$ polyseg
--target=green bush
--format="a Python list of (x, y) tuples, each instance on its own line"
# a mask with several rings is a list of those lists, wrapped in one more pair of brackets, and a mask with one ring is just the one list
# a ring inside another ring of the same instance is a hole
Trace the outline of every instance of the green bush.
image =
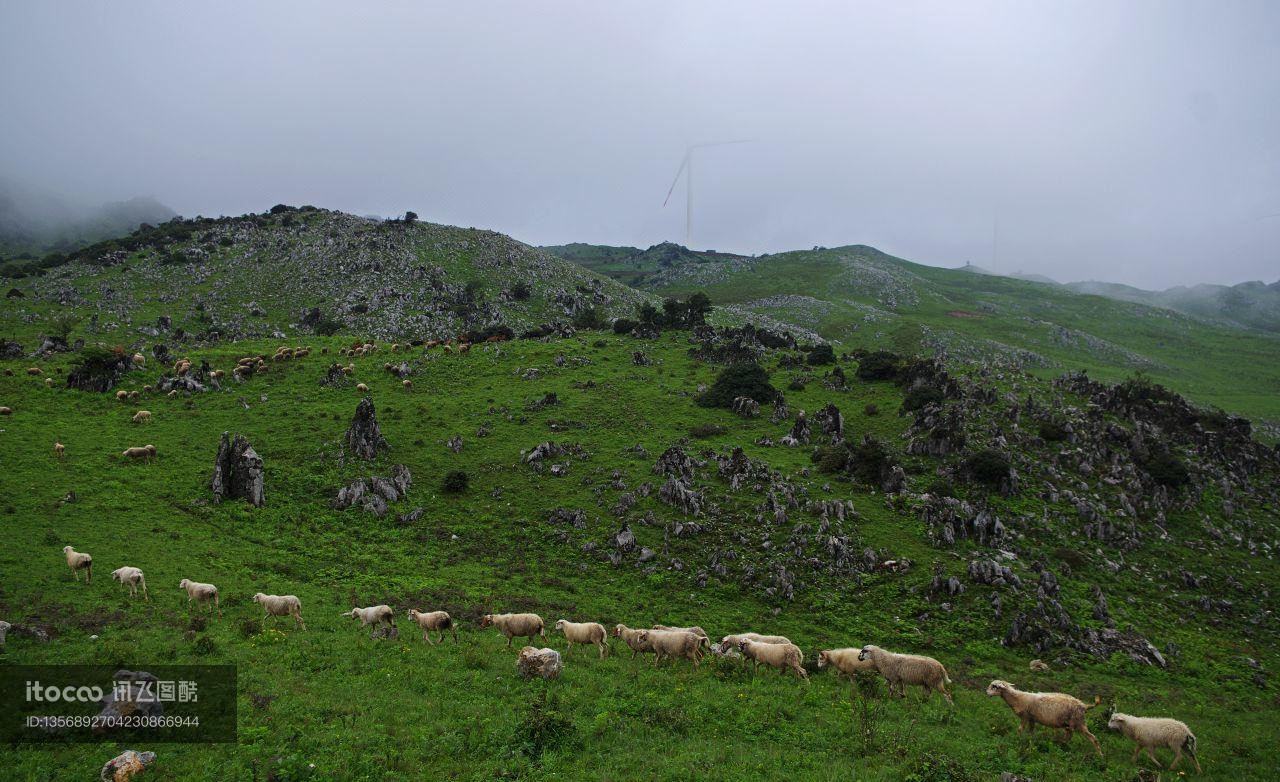
[(512, 297), (517, 301), (526, 301), (532, 296), (532, 290), (530, 285), (524, 281), (520, 281), (515, 283), (511, 290)]
[(1171, 488), (1176, 489), (1186, 485), (1190, 482), (1190, 474), (1184, 463), (1177, 457), (1170, 453), (1166, 452), (1154, 455), (1142, 463), (1142, 467), (1154, 481), (1162, 485)]
[(843, 445), (836, 445), (832, 446), (823, 446), (815, 449), (811, 458), (821, 473), (831, 474), (844, 472), (848, 464), (849, 456), (849, 450)]
[(902, 405), (902, 412), (913, 412), (930, 404), (941, 403), (945, 398), (942, 391), (932, 386), (917, 386), (909, 391), (905, 396)]
[(713, 423), (703, 423), (693, 426), (690, 430), (690, 436), (697, 438), (707, 438), (725, 434), (729, 431), (725, 426)]
[(987, 449), (973, 454), (964, 461), (961, 467), (962, 471), (971, 481), (997, 489), (1003, 481), (1009, 477), (1011, 468), (1008, 456), (1002, 452), (992, 449)]
[(795, 378), (789, 383), (788, 388), (789, 390), (797, 392), (804, 391), (806, 387), (805, 381), (801, 378)]
[(892, 380), (897, 378), (901, 365), (901, 356), (888, 351), (875, 351), (860, 359), (858, 368), (856, 373), (859, 378), (865, 381)]
[(873, 437), (868, 437), (855, 446), (848, 446), (849, 456), (847, 468), (856, 479), (871, 486), (879, 486), (888, 478), (892, 468), (896, 463), (882, 443)]
[(1038, 432), (1040, 437), (1047, 442), (1059, 442), (1067, 440), (1069, 435), (1063, 423), (1055, 420), (1045, 420), (1038, 423)]
[(823, 344), (815, 346), (810, 352), (807, 359), (807, 363), (814, 366), (831, 364), (835, 363), (836, 359), (833, 349), (830, 344)]
[(880, 412), (877, 404), (873, 403), (868, 403), (864, 408), (864, 414), (869, 417), (876, 417)]
[(716, 407), (731, 408), (734, 397), (747, 396), (762, 404), (771, 403), (780, 396), (778, 391), (770, 384), (767, 372), (758, 364), (751, 362), (735, 364), (725, 368), (718, 376), (711, 388), (696, 398), (697, 404), (704, 407)]
[(591, 306), (582, 310), (575, 315), (572, 320), (572, 324), (576, 330), (598, 330), (606, 328), (608, 325), (603, 315), (598, 308)]
[(613, 324), (613, 329), (614, 333), (619, 335), (628, 334), (639, 325), (637, 321), (625, 318), (617, 318)]
[(466, 492), (469, 487), (469, 475), (464, 471), (458, 470), (448, 471), (442, 482), (443, 492), (451, 494), (460, 494)]

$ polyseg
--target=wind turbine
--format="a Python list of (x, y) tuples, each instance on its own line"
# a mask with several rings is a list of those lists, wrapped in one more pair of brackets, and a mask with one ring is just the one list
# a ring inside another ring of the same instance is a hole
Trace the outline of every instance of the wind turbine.
[(687, 149), (663, 204), (665, 208), (682, 174), (685, 174), (686, 188), (686, 229), (685, 246), (688, 247), (691, 243), (691, 231), (693, 211), (693, 157), (694, 150), (703, 148), (748, 143), (752, 140), (731, 140), (733, 141), (712, 142), (690, 145)]

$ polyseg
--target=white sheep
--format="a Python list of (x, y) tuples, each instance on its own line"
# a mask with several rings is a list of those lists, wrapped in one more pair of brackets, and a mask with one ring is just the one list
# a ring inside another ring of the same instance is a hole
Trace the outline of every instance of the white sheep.
[(803, 654), (799, 647), (793, 644), (775, 644), (758, 642), (747, 639), (743, 639), (738, 642), (738, 648), (745, 657), (753, 661), (753, 672), (758, 669), (758, 665), (762, 662), (773, 667), (778, 668), (781, 673), (791, 669), (797, 678), (808, 679), (808, 675), (802, 666)]
[(369, 387), (364, 383), (357, 383), (356, 390), (360, 393), (369, 393)]
[(854, 680), (858, 674), (865, 672), (877, 672), (873, 659), (860, 659), (861, 648), (837, 648), (839, 649), (820, 650), (816, 666), (820, 669), (830, 665), (837, 669), (837, 676), (843, 674)]
[(1029, 664), (1029, 670), (1035, 672), (1045, 672), (1051, 670), (1048, 664), (1039, 659), (1034, 659)]
[(125, 566), (112, 571), (112, 579), (120, 582), (122, 586), (127, 586), (131, 597), (136, 597), (138, 588), (141, 587), (143, 593), (146, 600), (149, 601), (149, 594), (146, 585), (143, 571), (136, 567)]
[(186, 591), (188, 598), (188, 605), (194, 601), (198, 604), (212, 602), (217, 610), (219, 617), (222, 616), (218, 594), (218, 590), (215, 584), (196, 582), (183, 578), (178, 586)]
[(1144, 750), (1158, 768), (1161, 764), (1153, 752), (1153, 748), (1159, 746), (1167, 747), (1175, 752), (1175, 757), (1169, 768), (1174, 770), (1180, 762), (1184, 748), (1190, 754), (1198, 772), (1202, 772), (1196, 753), (1196, 737), (1185, 723), (1171, 718), (1160, 718), (1138, 717), (1118, 712), (1114, 712), (1109, 720), (1108, 728), (1119, 731), (1128, 738), (1136, 742), (1132, 761), (1136, 763), (1139, 753)]
[(132, 362), (134, 366), (139, 367), (145, 367), (145, 356), (140, 353), (135, 353), (132, 357)]
[(1096, 737), (1088, 730), (1085, 711), (1098, 705), (1101, 699), (1095, 698), (1094, 704), (1087, 705), (1073, 696), (1061, 693), (1036, 693), (1018, 691), (1015, 685), (1003, 680), (993, 680), (985, 691), (988, 696), (1000, 696), (1020, 719), (1019, 732), (1032, 732), (1036, 724), (1064, 730), (1064, 740), (1069, 740), (1073, 731), (1082, 733), (1093, 745), (1101, 758), (1102, 751)]
[(607, 634), (603, 625), (595, 622), (578, 623), (563, 619), (559, 619), (555, 624), (555, 629), (563, 633), (568, 642), (568, 650), (571, 650), (574, 643), (598, 646), (599, 658), (604, 658), (608, 653)]
[(92, 556), (87, 553), (77, 552), (70, 545), (66, 545), (63, 550), (67, 563), (73, 574), (73, 576), (78, 583), (78, 573), (81, 569), (86, 571), (86, 584), (91, 583), (92, 573)]
[(129, 447), (122, 452), (121, 456), (126, 458), (139, 459), (149, 462), (156, 456), (157, 450), (154, 445), (148, 444), (148, 445), (136, 447)]
[(528, 637), (532, 643), (534, 636), (540, 636), (546, 641), (544, 620), (538, 614), (528, 613), (487, 614), (482, 616), (479, 623), (480, 628), (495, 627), (507, 638), (507, 645), (509, 648), (513, 637)]
[(252, 599), (263, 607), (266, 612), (260, 624), (265, 624), (266, 619), (272, 616), (286, 617), (291, 615), (295, 620), (295, 625), (305, 630), (305, 624), (301, 616), (301, 606), (300, 599), (293, 595), (269, 595), (259, 592), (254, 595)]
[(6, 644), (6, 640), (7, 634), (12, 627), (12, 626), (9, 622), (0, 620), (0, 648), (3, 648)]
[(651, 630), (641, 631), (637, 640), (641, 643), (650, 645), (655, 654), (654, 667), (665, 657), (689, 659), (698, 669), (702, 654), (702, 648), (705, 636), (701, 637), (691, 632), (672, 630)]
[(447, 611), (441, 611), (421, 612), (415, 609), (409, 609), (408, 614), (410, 620), (416, 623), (423, 631), (423, 640), (431, 644), (436, 643), (430, 640), (429, 632), (433, 630), (440, 632), (440, 641), (443, 642), (444, 630), (450, 630), (456, 645), (458, 641), (455, 625)]
[(633, 650), (632, 660), (639, 654), (655, 651), (654, 650), (648, 636), (641, 638), (645, 631), (637, 629), (630, 628), (623, 624), (617, 624), (614, 629), (614, 636), (622, 639), (627, 646)]
[(383, 604), (364, 608), (353, 608), (349, 613), (343, 614), (354, 619), (360, 619), (362, 628), (374, 623), (380, 626), (393, 626), (393, 610), (387, 605)]
[(8, 416), (12, 414), (12, 408), (5, 406), (0, 406), (0, 415)]
[(935, 690), (941, 693), (949, 704), (955, 705), (946, 687), (950, 680), (943, 665), (935, 659), (927, 656), (892, 653), (873, 645), (865, 645), (859, 653), (859, 661), (871, 660), (879, 674), (887, 680), (891, 693), (896, 685), (900, 696), (905, 698), (905, 685), (918, 685), (923, 687), (927, 698)]
[(55, 441), (53, 448), (53, 450), (58, 461), (64, 461), (65, 447), (61, 442)]
[(752, 632), (748, 632), (724, 636), (720, 643), (722, 648), (729, 647), (736, 648), (738, 644), (741, 640), (751, 640), (759, 643), (782, 644), (788, 644), (792, 642), (784, 636), (776, 635), (763, 635)]
[(134, 415), (132, 419), (133, 423), (150, 423), (152, 419), (152, 412), (145, 410), (139, 410)]

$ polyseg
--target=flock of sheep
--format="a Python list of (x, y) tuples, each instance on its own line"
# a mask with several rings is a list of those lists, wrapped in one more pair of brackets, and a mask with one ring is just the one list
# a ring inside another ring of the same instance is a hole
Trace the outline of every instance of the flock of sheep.
[[(703, 628), (658, 625), (642, 630), (617, 623), (612, 634), (632, 650), (632, 655), (653, 654), (655, 669), (665, 658), (689, 660), (696, 669), (706, 652), (753, 661), (753, 673), (762, 664), (807, 681), (803, 651), (786, 637), (748, 632), (727, 635), (714, 645)], [(831, 667), (851, 678), (871, 672), (885, 679), (890, 693), (904, 698), (906, 686), (920, 686), (928, 699), (935, 690), (954, 706), (947, 684), (952, 684), (942, 663), (928, 656), (890, 652), (874, 645), (818, 651), (817, 668)], [(1019, 732), (1032, 732), (1037, 724), (1062, 731), (1064, 742), (1074, 733), (1082, 733), (1102, 757), (1101, 745), (1087, 727), (1086, 712), (1101, 702), (1097, 697), (1091, 705), (1065, 693), (1023, 692), (1010, 682), (996, 679), (986, 689), (986, 695), (1002, 698), (1020, 721)], [(1143, 750), (1159, 766), (1153, 748), (1165, 746), (1175, 753), (1170, 769), (1176, 768), (1186, 750), (1199, 770), (1195, 737), (1186, 724), (1176, 719), (1140, 717), (1114, 712), (1107, 725), (1135, 742), (1134, 762)], [(478, 627), (498, 629), (511, 648), (513, 638), (546, 639), (546, 622), (536, 613), (505, 613), (481, 615)], [(609, 655), (608, 633), (602, 623), (559, 620), (553, 625), (566, 639), (568, 653), (575, 644), (597, 647), (599, 659)], [(409, 609), (408, 617), (422, 632), (424, 643), (441, 643), (447, 630), (458, 643), (456, 624), (446, 610), (424, 611)], [(298, 596), (257, 593), (251, 598), (264, 609), (263, 624), (269, 617), (293, 617), (298, 628), (305, 630)], [(372, 625), (387, 631), (394, 629), (394, 609), (385, 604), (351, 609), (342, 615), (359, 620), (362, 628)], [(183, 579), (178, 586), (186, 591), (189, 603), (211, 604), (222, 617), (216, 585)], [(560, 654), (553, 649), (522, 648), (517, 665), (522, 668), (530, 658), (543, 657), (552, 663), (538, 668), (544, 676), (558, 676), (561, 669)], [(143, 572), (138, 567), (124, 566), (111, 573), (135, 598), (139, 588), (149, 601)], [(78, 583), (80, 570), (86, 572), (86, 583), (91, 583), (93, 558), (66, 545), (63, 550), (67, 564)], [(1040, 661), (1033, 661), (1032, 670), (1046, 668)], [(439, 641), (431, 639), (431, 632), (439, 633)]]

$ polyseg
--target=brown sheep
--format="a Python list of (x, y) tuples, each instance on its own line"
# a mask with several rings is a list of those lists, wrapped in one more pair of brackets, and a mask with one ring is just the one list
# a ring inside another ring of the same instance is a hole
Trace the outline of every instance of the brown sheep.
[(534, 636), (540, 636), (546, 641), (545, 624), (542, 618), (536, 614), (530, 613), (509, 614), (487, 614), (482, 616), (479, 623), (480, 628), (495, 627), (507, 638), (507, 646), (511, 647), (512, 637), (528, 637), (532, 643)]
[(1094, 704), (1087, 705), (1075, 697), (1061, 693), (1039, 693), (1019, 691), (1014, 684), (1001, 680), (993, 680), (985, 691), (988, 696), (1000, 696), (1020, 719), (1019, 731), (1030, 734), (1036, 724), (1063, 730), (1063, 741), (1069, 740), (1073, 731), (1082, 733), (1093, 745), (1099, 756), (1104, 756), (1096, 738), (1088, 729), (1086, 721), (1086, 711), (1100, 704), (1100, 698), (1095, 698)]

